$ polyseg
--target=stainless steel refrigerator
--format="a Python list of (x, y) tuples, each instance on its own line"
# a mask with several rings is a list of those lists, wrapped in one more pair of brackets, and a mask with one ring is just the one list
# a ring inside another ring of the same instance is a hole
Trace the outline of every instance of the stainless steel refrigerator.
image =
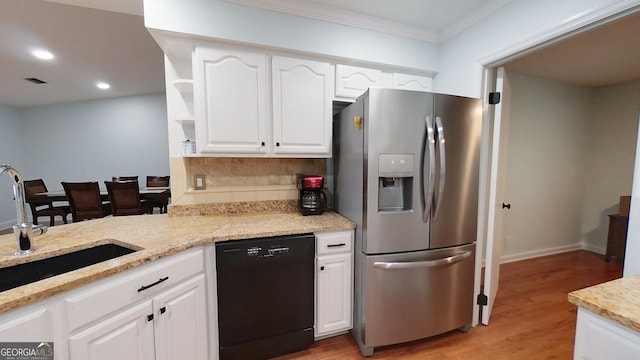
[(479, 149), (482, 113), (481, 100), (432, 93), (387, 89), (370, 89), (334, 117), (334, 209), (356, 223), (354, 336), (365, 356), (372, 355), (375, 347), (400, 343), (428, 337), (457, 329), (467, 330), (471, 323), (474, 303), (473, 288), (477, 218)]

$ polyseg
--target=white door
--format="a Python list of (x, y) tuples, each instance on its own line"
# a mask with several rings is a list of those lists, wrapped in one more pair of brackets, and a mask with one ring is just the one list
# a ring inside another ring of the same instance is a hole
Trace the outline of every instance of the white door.
[(489, 107), (493, 109), (493, 128), (490, 164), (489, 187), (489, 194), (487, 214), (486, 243), (484, 288), (484, 293), (487, 298), (486, 304), (482, 310), (482, 323), (488, 325), (492, 309), (497, 295), (501, 252), (504, 245), (502, 230), (503, 216), (506, 208), (503, 208), (505, 183), (507, 148), (509, 101), (510, 101), (510, 91), (506, 74), (504, 68), (486, 70), (486, 79), (490, 79), (495, 72), (495, 92), (500, 93), (500, 102)]

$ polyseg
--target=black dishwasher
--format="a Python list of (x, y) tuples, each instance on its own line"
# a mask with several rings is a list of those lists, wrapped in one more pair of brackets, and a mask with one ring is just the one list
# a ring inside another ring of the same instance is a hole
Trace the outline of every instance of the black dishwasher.
[(314, 306), (314, 273), (315, 239), (313, 234), (295, 235), (222, 242), (216, 243), (216, 256), (219, 334), (219, 354), (221, 360), (240, 359), (265, 359), (305, 349), (313, 342)]

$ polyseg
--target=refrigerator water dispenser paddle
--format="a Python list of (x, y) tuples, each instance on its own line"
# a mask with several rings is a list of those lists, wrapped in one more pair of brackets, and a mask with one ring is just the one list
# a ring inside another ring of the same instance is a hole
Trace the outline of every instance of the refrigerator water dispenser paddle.
[(412, 210), (414, 166), (414, 154), (379, 154), (378, 171), (379, 176), (378, 183), (378, 212), (403, 212)]

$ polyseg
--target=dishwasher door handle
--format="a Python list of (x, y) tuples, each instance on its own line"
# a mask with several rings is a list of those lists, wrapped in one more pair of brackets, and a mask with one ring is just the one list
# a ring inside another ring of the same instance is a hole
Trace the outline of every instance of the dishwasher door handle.
[(432, 267), (436, 267), (446, 265), (454, 264), (467, 258), (471, 256), (472, 251), (467, 251), (457, 255), (450, 256), (445, 258), (434, 260), (423, 261), (407, 262), (374, 262), (373, 266), (376, 268), (391, 270), (411, 269)]

